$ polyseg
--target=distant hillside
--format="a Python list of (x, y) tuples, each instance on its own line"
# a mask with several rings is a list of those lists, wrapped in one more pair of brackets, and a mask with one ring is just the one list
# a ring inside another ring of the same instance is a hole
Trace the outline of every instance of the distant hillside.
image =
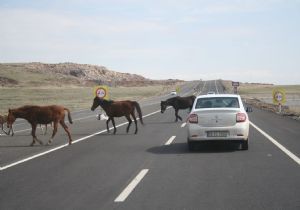
[(180, 80), (151, 80), (139, 75), (126, 73), (122, 73), (110, 70), (103, 66), (84, 64), (69, 63), (49, 64), (33, 62), (35, 63), (6, 63), (0, 64), (0, 85), (5, 86), (46, 86), (57, 85), (61, 86), (66, 85), (92, 85), (99, 84), (113, 86), (139, 86), (155, 84), (161, 84), (172, 85)]

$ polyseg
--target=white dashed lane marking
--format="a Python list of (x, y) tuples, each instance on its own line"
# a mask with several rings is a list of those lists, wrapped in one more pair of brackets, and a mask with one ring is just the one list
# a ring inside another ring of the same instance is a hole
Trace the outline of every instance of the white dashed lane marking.
[(170, 145), (176, 137), (177, 136), (174, 136), (170, 137), (170, 139), (164, 144), (166, 145)]
[(126, 199), (136, 187), (141, 181), (147, 173), (148, 173), (149, 169), (144, 169), (140, 171), (140, 172), (129, 184), (121, 193), (114, 201), (115, 202), (124, 202)]

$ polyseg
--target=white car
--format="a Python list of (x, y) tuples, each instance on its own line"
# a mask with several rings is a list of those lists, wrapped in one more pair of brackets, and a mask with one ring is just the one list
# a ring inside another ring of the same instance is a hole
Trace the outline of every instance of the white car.
[(172, 91), (171, 90), (170, 95), (172, 95), (176, 96), (177, 95), (177, 91)]
[[(187, 127), (188, 133), (187, 142), (190, 150), (193, 150), (195, 142), (208, 141), (231, 141), (239, 142), (242, 150), (248, 150), (249, 123), (249, 119), (246, 111), (243, 104), (240, 96), (232, 94), (220, 94), (216, 95), (202, 95), (197, 97), (194, 102), (193, 107), (187, 121)], [(252, 111), (250, 106), (248, 111)]]

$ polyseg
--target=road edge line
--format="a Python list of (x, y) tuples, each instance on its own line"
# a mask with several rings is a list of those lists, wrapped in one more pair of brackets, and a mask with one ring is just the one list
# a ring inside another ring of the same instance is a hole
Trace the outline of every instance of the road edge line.
[[(61, 145), (37, 154), (22, 159), (0, 167), (0, 171), (1, 171), (23, 163), (36, 158), (43, 156), (50, 153), (61, 149), (70, 145), (67, 143), (62, 145)], [(72, 144), (76, 144), (77, 143), (95, 136), (102, 133), (106, 132), (107, 130), (105, 129), (81, 138), (77, 139), (72, 142)], [(143, 118), (148, 117), (160, 112), (162, 110), (158, 110), (156, 111), (143, 116)], [(128, 122), (125, 122), (118, 125), (115, 126), (118, 127), (128, 124)], [(113, 127), (109, 128), (112, 129), (113, 129)], [(138, 117), (137, 120), (139, 119)]]
[(250, 121), (251, 126), (252, 126), (264, 136), (276, 146), (287, 155), (299, 165), (300, 165), (300, 158), (298, 157), (294, 154), (281, 144), (268, 134), (253, 123)]

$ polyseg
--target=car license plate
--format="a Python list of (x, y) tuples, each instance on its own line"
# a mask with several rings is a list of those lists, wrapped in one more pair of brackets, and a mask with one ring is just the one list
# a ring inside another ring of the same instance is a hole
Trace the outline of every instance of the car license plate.
[(227, 131), (208, 131), (207, 133), (207, 137), (227, 137), (228, 133)]

